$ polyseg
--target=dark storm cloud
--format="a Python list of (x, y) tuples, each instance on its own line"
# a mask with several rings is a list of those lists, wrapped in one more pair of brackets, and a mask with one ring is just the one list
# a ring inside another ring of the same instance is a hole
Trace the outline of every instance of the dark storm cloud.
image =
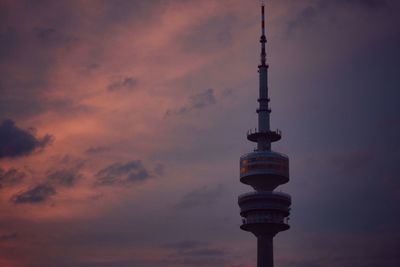
[(214, 204), (221, 196), (223, 191), (223, 187), (220, 183), (216, 187), (212, 188), (205, 186), (202, 187), (194, 190), (190, 192), (183, 196), (179, 203), (176, 206), (176, 207), (184, 209), (196, 207), (201, 206), (208, 206)]
[(214, 105), (217, 101), (215, 96), (214, 89), (209, 88), (199, 93), (189, 96), (187, 104), (177, 109), (167, 110), (165, 114), (165, 116), (178, 115), (182, 115), (188, 113), (193, 110), (196, 110), (203, 109), (209, 106)]
[(23, 181), (26, 176), (27, 175), (23, 172), (14, 168), (11, 168), (7, 170), (0, 168), (0, 189), (6, 187), (15, 185), (19, 184)]
[(110, 91), (116, 91), (124, 89), (132, 89), (136, 87), (137, 83), (138, 83), (136, 79), (132, 77), (126, 77), (122, 79), (114, 82), (108, 85), (107, 89)]
[(44, 183), (35, 186), (31, 188), (26, 191), (21, 192), (15, 195), (11, 198), (11, 201), (16, 204), (29, 204), (27, 203), (35, 204), (42, 203), (46, 201), (52, 196), (56, 194), (56, 190), (53, 186), (49, 184)]
[(16, 157), (28, 155), (38, 150), (43, 148), (47, 145), (53, 140), (52, 136), (48, 134), (41, 138), (35, 136), (32, 131), (18, 128), (12, 120), (4, 120), (0, 126), (0, 158), (12, 157)]
[(135, 160), (125, 163), (115, 163), (110, 165), (96, 173), (95, 177), (96, 179), (95, 185), (103, 186), (120, 185), (125, 185), (133, 183), (138, 182), (144, 181), (150, 178), (151, 176), (148, 171), (139, 160)]

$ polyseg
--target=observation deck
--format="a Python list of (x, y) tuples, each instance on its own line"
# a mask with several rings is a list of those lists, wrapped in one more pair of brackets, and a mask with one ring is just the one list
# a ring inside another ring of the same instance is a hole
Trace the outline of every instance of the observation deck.
[(251, 185), (255, 190), (274, 190), (276, 187), (289, 181), (289, 160), (287, 156), (283, 154), (272, 151), (256, 151), (243, 155), (240, 159), (240, 181), (245, 184)]

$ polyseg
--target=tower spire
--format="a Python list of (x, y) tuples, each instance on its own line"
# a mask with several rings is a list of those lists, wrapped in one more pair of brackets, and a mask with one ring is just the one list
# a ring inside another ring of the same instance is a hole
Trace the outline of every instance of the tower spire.
[(266, 65), (266, 42), (267, 42), (265, 34), (265, 3), (263, 0), (261, 3), (261, 35), (260, 42), (262, 46), (261, 51), (261, 65), (264, 66)]
[(267, 41), (265, 33), (265, 3), (266, 2), (262, 1), (261, 8), (261, 36), (260, 40), (261, 46), (261, 63), (258, 67), (259, 77), (259, 96), (258, 100), (259, 104), (259, 108), (257, 109), (258, 117), (258, 129), (254, 132), (249, 132), (247, 139), (251, 141), (257, 143), (257, 150), (262, 151), (271, 151), (271, 143), (280, 140), (281, 135), (279, 130), (273, 131), (270, 130), (270, 113), (268, 91), (268, 65), (266, 61), (266, 45)]

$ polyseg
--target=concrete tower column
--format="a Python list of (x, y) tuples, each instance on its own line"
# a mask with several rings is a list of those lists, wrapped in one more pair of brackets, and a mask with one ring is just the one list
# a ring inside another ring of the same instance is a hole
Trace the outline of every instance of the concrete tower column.
[(273, 267), (273, 237), (269, 235), (259, 235), (261, 236), (257, 236), (257, 267)]

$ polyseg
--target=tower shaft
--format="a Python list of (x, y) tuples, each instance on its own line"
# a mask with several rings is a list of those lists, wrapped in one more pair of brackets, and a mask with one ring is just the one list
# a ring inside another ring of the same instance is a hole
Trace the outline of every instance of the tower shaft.
[(269, 235), (262, 235), (257, 237), (257, 267), (273, 267), (273, 237)]

